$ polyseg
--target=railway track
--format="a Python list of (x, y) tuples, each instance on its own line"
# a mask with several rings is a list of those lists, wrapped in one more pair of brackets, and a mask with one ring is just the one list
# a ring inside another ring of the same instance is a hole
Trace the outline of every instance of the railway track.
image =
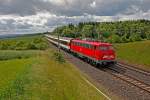
[[(134, 86), (139, 88), (142, 89), (142, 90), (147, 92), (150, 93), (150, 85), (140, 80), (135, 78), (128, 75), (123, 74), (116, 70), (111, 67), (106, 68), (108, 69), (104, 69), (104, 71), (119, 79), (124, 81), (132, 85), (134, 85)], [(117, 66), (119, 65), (121, 64), (117, 64)], [(123, 67), (123, 65), (120, 66)], [(137, 71), (136, 68), (135, 71)], [(133, 68), (132, 70), (134, 70)], [(141, 71), (140, 72), (141, 74)], [(145, 75), (145, 72), (144, 73)]]
[(128, 69), (129, 70), (131, 70), (139, 73), (147, 76), (150, 76), (150, 72), (136, 67), (131, 65), (130, 65), (123, 63), (119, 62), (118, 61), (117, 66)]
[[(145, 91), (150, 94), (150, 85), (148, 84), (146, 83), (148, 82), (143, 82), (143, 80), (139, 79), (137, 78), (139, 77), (136, 78), (125, 74), (115, 69), (112, 68), (114, 67), (109, 67), (105, 69), (103, 69), (103, 70), (114, 77), (115, 77), (125, 82), (138, 88), (144, 91)], [(140, 74), (147, 76), (150, 76), (150, 73), (146, 71), (139, 69), (135, 67), (132, 67), (132, 66), (120, 63), (117, 63), (116, 65), (117, 67), (133, 71)]]

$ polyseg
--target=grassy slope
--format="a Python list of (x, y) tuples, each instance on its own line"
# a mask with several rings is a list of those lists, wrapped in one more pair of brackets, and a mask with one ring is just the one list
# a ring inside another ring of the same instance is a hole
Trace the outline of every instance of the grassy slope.
[[(36, 56), (31, 56), (30, 58), (16, 59), (14, 60), (0, 61), (0, 99), (3, 100), (7, 100), (11, 98), (11, 100), (26, 99), (39, 100), (50, 100), (48, 99), (55, 100), (96, 100), (105, 99), (102, 95), (98, 93), (95, 89), (87, 84), (81, 77), (82, 76), (79, 71), (74, 68), (71, 64), (67, 63), (62, 64), (58, 62), (55, 61), (53, 57), (53, 50), (49, 50), (45, 52), (41, 52)], [(26, 51), (19, 51), (23, 53)], [(16, 55), (16, 50), (15, 53)]]
[[(5, 51), (0, 51), (0, 60), (1, 58), (0, 65), (0, 100), (3, 99), (9, 98), (10, 99), (11, 97), (15, 97), (15, 95), (17, 95), (24, 91), (24, 88), (22, 86), (23, 82), (20, 80), (29, 69), (32, 64), (33, 64), (34, 60), (32, 57), (35, 55), (37, 55), (38, 51)], [(33, 53), (31, 54), (30, 52), (31, 52)]]
[(146, 67), (144, 68), (149, 68), (150, 70), (150, 41), (144, 41), (142, 42), (127, 43), (125, 44), (118, 44), (116, 45), (117, 53), (119, 59), (125, 60), (131, 63), (145, 65)]
[(40, 51), (36, 50), (38, 51), (32, 50), (25, 50), (27, 51), (23, 50), (25, 51), (10, 50), (0, 50), (0, 58), (1, 62), (2, 60), (6, 60), (17, 59), (29, 58), (37, 55)]
[[(18, 75), (22, 73), (27, 65), (31, 63), (31, 61), (29, 60), (23, 60), (25, 59), (21, 60), (16, 59), (16, 60), (5, 61), (1, 61), (0, 64), (0, 87), (5, 88), (7, 87), (7, 85), (11, 84), (11, 80), (15, 80)], [(19, 66), (22, 65), (21, 67)]]
[[(32, 87), (37, 86), (36, 88), (32, 88), (33, 97), (35, 100), (38, 96), (38, 98), (43, 98), (48, 99), (50, 96), (52, 100), (95, 100), (104, 99), (104, 97), (98, 93), (95, 89), (88, 85), (82, 78), (80, 74), (71, 64), (67, 63), (63, 64), (59, 63), (54, 60), (53, 55), (49, 55), (49, 53), (44, 53), (42, 57), (38, 59), (40, 59), (40, 61), (37, 65), (33, 67), (32, 71), (31, 76), (33, 76), (32, 84), (29, 85), (29, 87)], [(52, 53), (53, 51), (49, 50), (51, 51), (47, 51)], [(38, 90), (39, 92), (36, 91)], [(45, 92), (46, 91), (48, 92)]]

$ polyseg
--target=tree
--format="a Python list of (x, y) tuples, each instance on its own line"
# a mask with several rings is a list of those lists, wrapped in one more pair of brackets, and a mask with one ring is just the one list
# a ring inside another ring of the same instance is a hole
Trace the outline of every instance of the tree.
[(140, 35), (138, 34), (132, 34), (129, 39), (131, 41), (129, 42), (141, 41), (142, 39)]
[(146, 34), (147, 40), (150, 40), (150, 33), (148, 33)]
[(62, 34), (63, 36), (68, 37), (75, 37), (75, 33), (68, 27), (67, 27), (63, 30)]
[(83, 27), (82, 34), (83, 38), (92, 37), (92, 32), (93, 26), (91, 25), (86, 25)]
[(118, 35), (114, 34), (113, 35), (105, 41), (108, 41), (106, 42), (117, 43), (121, 43), (121, 39)]
[(108, 32), (106, 32), (102, 34), (104, 38), (108, 38), (112, 35)]
[(127, 34), (125, 34), (121, 37), (121, 41), (124, 43), (126, 43), (130, 40), (127, 39)]
[[(84, 38), (88, 37), (91, 38), (98, 39), (98, 33), (105, 33), (107, 34), (103, 35), (103, 38), (107, 40), (112, 40), (108, 37), (111, 37), (106, 33), (109, 33), (110, 35), (114, 34), (119, 35), (114, 38), (118, 37), (116, 38), (120, 37), (121, 42), (138, 41), (142, 40), (143, 39), (149, 39), (150, 25), (150, 21), (148, 20), (130, 20), (128, 21), (109, 22), (81, 22), (77, 25), (70, 24), (65, 26), (58, 27), (58, 28), (53, 31), (54, 35), (57, 35), (57, 33), (62, 34), (62, 33), (65, 34), (61, 36), (74, 37), (79, 37), (83, 36)], [(95, 31), (96, 29), (96, 33)]]

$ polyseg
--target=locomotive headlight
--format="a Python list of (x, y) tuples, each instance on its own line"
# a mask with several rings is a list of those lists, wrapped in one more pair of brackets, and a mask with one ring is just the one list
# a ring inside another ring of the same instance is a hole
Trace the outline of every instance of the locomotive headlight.
[(110, 58), (114, 58), (114, 55), (111, 55)]
[(109, 57), (110, 56), (104, 55), (103, 57), (104, 59)]
[(106, 59), (111, 58), (115, 58), (114, 55), (105, 55), (104, 54), (103, 59), (105, 59), (108, 58)]

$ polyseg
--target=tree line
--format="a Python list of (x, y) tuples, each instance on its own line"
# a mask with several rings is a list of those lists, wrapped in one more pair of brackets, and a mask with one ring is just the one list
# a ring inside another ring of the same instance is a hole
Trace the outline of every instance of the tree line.
[(150, 40), (150, 21), (142, 19), (143, 20), (132, 20), (126, 21), (108, 22), (82, 22), (78, 24), (74, 25), (75, 24), (71, 24), (64, 26), (57, 27), (52, 33), (52, 34), (57, 35), (59, 34), (60, 36), (76, 38), (87, 38), (104, 41), (104, 42), (119, 43), (124, 43), (138, 41), (146, 40)]
[(27, 35), (20, 37), (22, 36), (14, 38), (2, 39), (0, 41), (0, 50), (44, 50), (48, 48), (48, 43), (44, 36), (43, 35), (39, 35), (40, 34), (36, 35), (29, 35), (25, 36)]

